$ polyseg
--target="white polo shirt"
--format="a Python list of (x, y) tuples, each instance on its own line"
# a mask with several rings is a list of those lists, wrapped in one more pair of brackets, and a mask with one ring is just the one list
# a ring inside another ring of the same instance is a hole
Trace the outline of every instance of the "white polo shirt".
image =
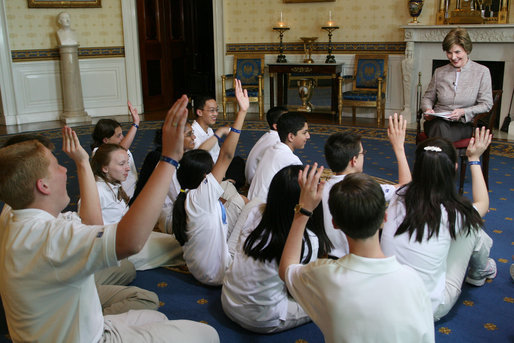
[(187, 234), (188, 240), (183, 247), (183, 256), (190, 272), (199, 282), (209, 285), (221, 285), (226, 270), (232, 261), (228, 248), (227, 239), (228, 224), (225, 211), (225, 222), (223, 219), (224, 208), (219, 199), (223, 193), (223, 189), (213, 175), (210, 172), (197, 188), (188, 191), (185, 202), (185, 209), (187, 217)]
[(375, 259), (349, 254), (338, 260), (320, 259), (307, 265), (296, 264), (288, 267), (286, 271), (286, 285), (291, 294), (321, 330), (327, 343), (346, 342), (389, 342), (394, 343), (409, 342), (434, 342), (434, 326), (432, 312), (428, 295), (419, 276), (410, 267), (402, 265), (393, 257)]
[(245, 174), (247, 182), (251, 183), (258, 165), (262, 158), (266, 150), (271, 147), (280, 142), (280, 139), (277, 131), (271, 129), (270, 131), (262, 135), (258, 141), (254, 145), (247, 157), (245, 167)]
[(301, 161), (293, 152), (290, 147), (280, 141), (272, 147), (267, 149), (262, 158), (261, 162), (258, 166), (248, 192), (248, 198), (251, 200), (257, 198), (266, 203), (269, 188), (272, 180), (276, 173), (286, 166), (293, 165), (302, 165)]
[[(328, 237), (334, 246), (328, 255), (339, 258), (349, 253), (348, 241), (343, 231), (334, 228), (332, 221), (332, 216), (329, 209), (328, 201), (331, 188), (336, 184), (344, 179), (346, 175), (335, 175), (326, 181), (323, 191), (322, 198), (322, 202), (324, 218), (324, 225), (326, 233)], [(384, 193), (385, 199), (387, 202), (391, 199), (396, 189), (395, 185), (381, 184), (381, 187)]]
[(118, 265), (115, 251), (116, 225), (90, 226), (82, 224), (79, 217), (74, 213), (61, 214), (56, 218), (47, 212), (39, 209), (12, 210), (12, 214), (0, 232), (0, 288), (12, 340), (16, 342), (36, 341), (49, 342), (98, 342), (103, 335), (104, 322), (93, 274), (98, 270)]
[[(214, 136), (214, 131), (209, 127), (206, 133), (197, 121), (195, 120), (192, 124), (192, 129), (195, 136), (194, 145), (194, 149), (198, 149), (202, 143), (203, 143), (210, 137)], [(216, 163), (220, 152), (220, 147), (217, 141), (209, 151), (213, 159), (213, 162)]]

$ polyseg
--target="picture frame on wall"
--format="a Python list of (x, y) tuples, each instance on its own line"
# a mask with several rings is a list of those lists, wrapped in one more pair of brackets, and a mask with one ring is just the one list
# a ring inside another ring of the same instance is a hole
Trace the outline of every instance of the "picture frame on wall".
[(335, 0), (283, 0), (284, 3), (304, 3), (321, 2), (335, 2)]
[(57, 0), (28, 0), (28, 7), (31, 8), (97, 8), (101, 7), (101, 0), (71, 0), (67, 1)]

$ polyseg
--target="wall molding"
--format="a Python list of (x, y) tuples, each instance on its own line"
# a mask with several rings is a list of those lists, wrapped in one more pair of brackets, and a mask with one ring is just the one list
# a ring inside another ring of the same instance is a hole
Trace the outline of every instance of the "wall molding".
[[(404, 54), (406, 46), (406, 42), (332, 42), (333, 54), (338, 54), (375, 53)], [(267, 53), (269, 54), (278, 53), (279, 49), (279, 43), (232, 43), (226, 45), (226, 54), (231, 55), (241, 53)], [(288, 42), (283, 44), (284, 48), (284, 53), (289, 54), (304, 54), (304, 45), (300, 42)], [(326, 54), (328, 49), (328, 42), (319, 42), (313, 44), (313, 54)]]
[[(13, 62), (26, 62), (30, 61), (53, 60), (59, 60), (59, 49), (54, 49), (13, 50), (12, 49), (11, 54)], [(117, 47), (93, 47), (79, 48), (78, 53), (79, 59), (90, 58), (104, 58), (125, 57), (125, 50), (123, 46), (119, 46)]]
[[(13, 64), (13, 74), (16, 98), (16, 105), (18, 112), (16, 116), (6, 118), (6, 125), (12, 125), (55, 120), (59, 120), (62, 109), (62, 91), (59, 61), (55, 60), (42, 61), (20, 62)], [(121, 115), (127, 114), (127, 85), (124, 58), (101, 58), (96, 59), (83, 59), (79, 62), (85, 109), (91, 117)]]

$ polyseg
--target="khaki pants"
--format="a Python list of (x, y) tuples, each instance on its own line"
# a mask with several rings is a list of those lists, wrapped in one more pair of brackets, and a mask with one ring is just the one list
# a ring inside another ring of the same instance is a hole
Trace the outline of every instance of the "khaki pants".
[(104, 329), (103, 342), (108, 343), (114, 343), (123, 342), (136, 343), (183, 342), (194, 343), (198, 342), (215, 343), (219, 342), (219, 337), (215, 329), (208, 325), (197, 322), (186, 320), (177, 320), (169, 321), (165, 315), (156, 311), (143, 310), (139, 311), (131, 311), (118, 315), (104, 317)]
[(136, 271), (134, 265), (126, 259), (120, 261), (120, 266), (112, 267), (101, 270), (95, 273), (95, 279), (98, 294), (104, 315), (110, 315), (124, 313), (134, 309), (141, 309), (156, 310), (159, 306), (159, 300), (157, 295), (153, 292), (132, 286), (125, 286), (132, 282), (136, 276)]

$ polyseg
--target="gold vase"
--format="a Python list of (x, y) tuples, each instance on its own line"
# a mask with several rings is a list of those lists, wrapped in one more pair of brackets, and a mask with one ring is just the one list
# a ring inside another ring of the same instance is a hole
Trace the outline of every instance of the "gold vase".
[(299, 96), (303, 104), (296, 111), (303, 112), (312, 112), (314, 106), (310, 102), (313, 94), (313, 90), (315, 87), (315, 83), (313, 79), (306, 78), (308, 79), (302, 79), (297, 81), (298, 89)]

